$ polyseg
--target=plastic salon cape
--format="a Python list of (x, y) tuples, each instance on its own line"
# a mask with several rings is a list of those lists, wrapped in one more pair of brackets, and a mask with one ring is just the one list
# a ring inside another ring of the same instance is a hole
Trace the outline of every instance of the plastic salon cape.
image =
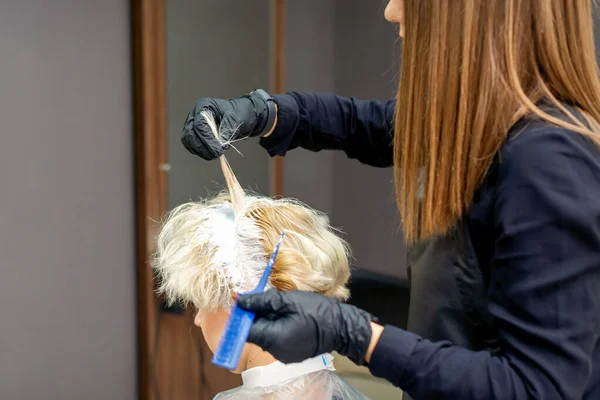
[(329, 353), (294, 364), (284, 364), (278, 361), (263, 367), (252, 368), (242, 373), (243, 386), (218, 394), (214, 400), (262, 400), (281, 399), (298, 400), (302, 399), (319, 400), (369, 400), (366, 396), (339, 377), (334, 372), (333, 357)]

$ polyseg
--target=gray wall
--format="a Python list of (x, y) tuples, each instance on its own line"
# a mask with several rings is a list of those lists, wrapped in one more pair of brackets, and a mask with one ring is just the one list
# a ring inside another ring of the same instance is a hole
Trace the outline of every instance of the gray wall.
[(0, 157), (0, 341), (0, 398), (4, 400), (55, 399), (136, 399), (136, 340), (132, 120), (132, 105), (129, 0), (53, 0), (0, 1), (0, 124), (1, 134)]
[[(335, 2), (331, 0), (286, 1), (286, 78), (285, 87), (286, 91), (302, 91), (335, 92), (334, 60), (335, 44)], [(334, 154), (330, 152), (315, 153), (299, 149), (285, 154), (285, 196), (294, 197), (321, 211), (329, 213), (333, 212), (333, 166)]]
[[(287, 3), (287, 75), (286, 90), (329, 92), (366, 99), (387, 99), (393, 97), (396, 91), (399, 66), (399, 47), (397, 29), (383, 18), (384, 0), (308, 0)], [(400, 230), (400, 219), (395, 206), (392, 169), (377, 169), (346, 158), (342, 152), (328, 152), (312, 153), (301, 149), (286, 154), (286, 196), (297, 197), (320, 210), (329, 212), (334, 224), (345, 231), (354, 253), (354, 267), (404, 279), (406, 275), (405, 267), (405, 250)]]
[[(333, 185), (334, 222), (347, 232), (356, 260), (356, 266), (375, 272), (400, 278), (406, 278), (405, 248), (400, 229), (401, 223), (395, 202), (392, 168), (379, 169), (363, 165), (354, 160), (347, 159), (344, 154), (339, 152), (334, 155), (333, 173), (336, 178)], [(390, 99), (396, 94), (400, 55), (397, 28), (383, 18), (383, 13), (386, 2), (378, 0), (336, 0), (336, 5), (335, 86), (336, 94), (364, 99)]]
[[(180, 143), (180, 134), (186, 115), (199, 97), (218, 97), (225, 98), (236, 97), (257, 88), (270, 88), (270, 9), (268, 0), (249, 1), (245, 0), (178, 0), (166, 2), (166, 41), (168, 148), (168, 159), (171, 169), (168, 176), (168, 208), (190, 200), (194, 200), (224, 188), (224, 179), (218, 162), (207, 162), (188, 153)], [(269, 194), (269, 176), (270, 162), (264, 150), (252, 140), (234, 144), (244, 157), (232, 150), (228, 151), (227, 157), (241, 185), (264, 194)]]

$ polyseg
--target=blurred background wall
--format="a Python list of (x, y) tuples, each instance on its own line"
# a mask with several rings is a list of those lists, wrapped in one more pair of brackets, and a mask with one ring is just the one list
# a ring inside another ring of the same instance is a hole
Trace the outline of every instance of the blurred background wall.
[[(166, 2), (166, 60), (167, 120), (167, 158), (170, 166), (167, 194), (169, 209), (186, 201), (200, 199), (225, 188), (219, 162), (207, 162), (191, 154), (181, 145), (180, 138), (184, 120), (191, 108), (199, 97), (232, 98), (259, 88), (268, 88), (271, 82), (270, 25), (270, 0), (232, 0), (228, 1), (214, 0), (178, 0)], [(233, 150), (227, 156), (238, 179), (244, 188), (251, 188), (261, 193), (268, 193), (270, 161), (265, 151), (254, 140), (236, 143), (235, 147), (242, 153), (243, 157)]]
[(132, 81), (129, 2), (125, 0), (5, 0), (0, 2), (0, 347), (0, 400), (135, 399), (137, 390), (136, 371), (136, 341), (134, 207)]

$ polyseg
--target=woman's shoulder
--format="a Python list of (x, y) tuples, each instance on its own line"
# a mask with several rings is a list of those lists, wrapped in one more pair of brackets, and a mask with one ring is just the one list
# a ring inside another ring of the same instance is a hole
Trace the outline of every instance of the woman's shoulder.
[(507, 139), (498, 153), (498, 166), (500, 170), (511, 171), (526, 175), (540, 170), (568, 168), (572, 172), (577, 169), (591, 173), (597, 177), (600, 183), (600, 131), (597, 138), (591, 138), (566, 127), (560, 126), (538, 118), (529, 116), (522, 119), (511, 129)]

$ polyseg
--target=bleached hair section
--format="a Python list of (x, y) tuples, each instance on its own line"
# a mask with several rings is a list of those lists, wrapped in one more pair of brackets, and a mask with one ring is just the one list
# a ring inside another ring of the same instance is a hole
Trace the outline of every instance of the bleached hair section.
[[(246, 217), (236, 218), (232, 203), (218, 198), (208, 202), (191, 202), (178, 206), (169, 213), (158, 236), (154, 265), (159, 277), (159, 293), (164, 294), (169, 303), (179, 301), (205, 311), (231, 306), (233, 293), (249, 291), (256, 285), (266, 265), (266, 255), (260, 242), (260, 231), (253, 219)], [(247, 202), (252, 203), (250, 197)]]
[[(293, 199), (276, 199), (246, 195), (247, 202), (242, 215), (235, 219), (229, 194), (223, 194), (209, 201), (189, 202), (174, 209), (169, 214), (159, 233), (154, 265), (158, 273), (161, 291), (172, 302), (178, 300), (184, 303), (192, 303), (199, 311), (209, 311), (232, 306), (232, 293), (250, 290), (256, 286), (265, 267), (269, 255), (283, 230), (286, 234), (271, 274), (269, 286), (282, 290), (301, 290), (314, 292), (340, 300), (346, 300), (349, 295), (347, 285), (350, 274), (349, 267), (349, 248), (331, 225), (327, 216)], [(240, 237), (237, 242), (245, 244), (244, 235), (249, 234), (254, 238), (259, 238), (263, 248), (255, 251), (256, 247), (240, 247), (237, 255), (225, 251), (231, 232)], [(218, 231), (213, 228), (217, 225), (221, 226)]]

